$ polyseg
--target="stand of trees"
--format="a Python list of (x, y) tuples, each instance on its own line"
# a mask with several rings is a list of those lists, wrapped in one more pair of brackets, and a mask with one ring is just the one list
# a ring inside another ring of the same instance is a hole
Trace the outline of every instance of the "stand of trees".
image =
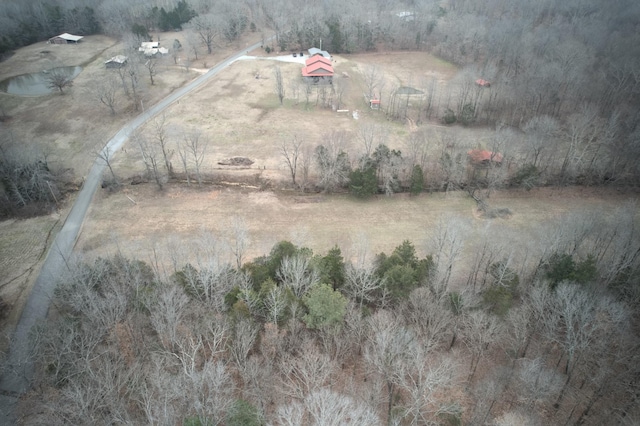
[(19, 216), (26, 217), (51, 212), (62, 198), (62, 188), (64, 182), (58, 171), (51, 169), (48, 163), (46, 154), (35, 149), (26, 151), (23, 146), (7, 140), (0, 140), (0, 218)]
[[(459, 223), (443, 223), (423, 250), (431, 254), (421, 257), (411, 241), (404, 241), (389, 254), (370, 255), (366, 247), (356, 247), (345, 257), (338, 246), (323, 255), (282, 240), (266, 255), (241, 264), (227, 263), (224, 247), (232, 247), (232, 258), (241, 259), (243, 246), (205, 235), (189, 249), (173, 245), (166, 253), (167, 264), (131, 260), (120, 255), (72, 265), (54, 294), (55, 318), (34, 330), (34, 356), (37, 363), (36, 386), (25, 402), (51, 424), (85, 423), (288, 424), (419, 424), (458, 422), (473, 424), (623, 424), (638, 417), (638, 359), (637, 310), (639, 306), (640, 246), (633, 206), (627, 206), (609, 217), (588, 212), (563, 218), (539, 231), (540, 241), (513, 241), (508, 244), (492, 230), (473, 231)], [(462, 242), (472, 240), (474, 257), (460, 264)]]

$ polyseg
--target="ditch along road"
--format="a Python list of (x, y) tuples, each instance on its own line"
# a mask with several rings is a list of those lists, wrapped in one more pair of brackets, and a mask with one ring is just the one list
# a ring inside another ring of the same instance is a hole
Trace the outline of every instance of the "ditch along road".
[[(62, 276), (79, 235), (84, 219), (97, 189), (101, 183), (103, 172), (106, 166), (103, 160), (96, 158), (62, 228), (53, 241), (39, 275), (36, 280), (11, 338), (8, 358), (0, 382), (0, 424), (15, 424), (17, 420), (15, 410), (18, 398), (30, 389), (34, 372), (29, 333), (33, 326), (46, 319), (54, 291), (58, 278)], [(134, 131), (179, 99), (197, 89), (248, 52), (261, 47), (261, 41), (231, 56), (191, 82), (175, 91), (128, 123), (110, 139), (103, 149), (103, 154), (110, 157), (121, 148)]]

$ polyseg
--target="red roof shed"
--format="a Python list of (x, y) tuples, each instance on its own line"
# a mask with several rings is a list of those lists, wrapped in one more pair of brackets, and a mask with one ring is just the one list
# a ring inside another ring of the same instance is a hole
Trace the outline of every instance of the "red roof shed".
[(502, 163), (503, 157), (501, 153), (484, 150), (468, 150), (468, 156), (471, 162), (475, 164), (485, 164), (487, 165), (492, 162), (498, 164)]

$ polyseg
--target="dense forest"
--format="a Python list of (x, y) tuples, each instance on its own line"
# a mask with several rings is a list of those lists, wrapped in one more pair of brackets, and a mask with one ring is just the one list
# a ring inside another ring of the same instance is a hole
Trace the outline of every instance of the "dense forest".
[[(25, 414), (42, 424), (328, 425), (483, 424), (507, 425), (586, 424), (637, 424), (640, 420), (638, 309), (640, 305), (640, 237), (634, 203), (609, 214), (582, 211), (540, 226), (537, 241), (497, 232), (491, 226), (476, 232), (460, 220), (443, 220), (430, 242), (404, 241), (391, 253), (371, 254), (364, 243), (356, 248), (337, 247), (323, 254), (283, 240), (262, 257), (248, 261), (243, 256), (249, 237), (240, 227), (232, 241), (221, 241), (212, 236), (159, 251), (155, 260), (128, 259), (120, 255), (70, 264), (54, 295), (52, 319), (33, 331), (34, 389), (24, 400)], [(6, 1), (0, 4), (0, 54), (63, 32), (145, 38), (156, 31), (183, 30), (195, 48), (209, 51), (249, 30), (276, 36), (273, 47), (283, 51), (312, 47), (319, 38), (332, 54), (384, 50), (426, 50), (460, 67), (455, 93), (433, 81), (414, 82), (427, 96), (413, 111), (402, 110), (402, 98), (386, 87), (386, 113), (392, 119), (433, 120), (494, 128), (491, 151), (504, 153), (504, 165), (469, 169), (465, 153), (446, 131), (439, 135), (440, 155), (426, 159), (421, 148), (432, 135), (414, 131), (403, 152), (387, 148), (381, 129), (363, 126), (359, 135), (366, 150), (352, 163), (339, 147), (344, 134), (334, 133), (313, 152), (320, 190), (347, 188), (359, 197), (381, 192), (466, 189), (481, 205), (491, 190), (505, 186), (565, 185), (569, 184), (636, 186), (640, 180), (640, 3), (630, 0), (494, 0), (305, 2), (299, 0), (195, 1), (149, 0)], [(45, 203), (58, 193), (46, 162), (32, 156), (20, 168), (4, 148), (0, 160), (0, 178), (12, 199)], [(474, 84), (478, 76), (491, 82), (490, 89)], [(373, 72), (369, 91), (376, 91)]]

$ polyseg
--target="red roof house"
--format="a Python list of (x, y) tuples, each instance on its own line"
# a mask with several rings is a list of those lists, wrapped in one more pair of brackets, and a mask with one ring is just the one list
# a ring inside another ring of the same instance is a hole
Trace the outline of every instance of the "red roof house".
[(302, 73), (303, 77), (326, 76), (333, 76), (333, 71), (332, 67), (328, 67), (321, 63), (317, 63), (310, 66), (305, 67), (302, 69)]
[(330, 83), (332, 82), (332, 78), (334, 74), (334, 70), (330, 59), (324, 57), (320, 55), (316, 55), (309, 58), (305, 61), (306, 65), (302, 70), (302, 76), (306, 79), (311, 79), (311, 82), (318, 83), (322, 80), (328, 81)]
[(477, 79), (476, 82), (477, 85), (483, 87), (490, 87), (491, 85), (492, 84), (488, 81), (483, 79)]
[(331, 60), (320, 55), (315, 55), (313, 56), (308, 58), (305, 62), (306, 66), (309, 66), (315, 63), (320, 62), (321, 62), (329, 66), (333, 66)]

